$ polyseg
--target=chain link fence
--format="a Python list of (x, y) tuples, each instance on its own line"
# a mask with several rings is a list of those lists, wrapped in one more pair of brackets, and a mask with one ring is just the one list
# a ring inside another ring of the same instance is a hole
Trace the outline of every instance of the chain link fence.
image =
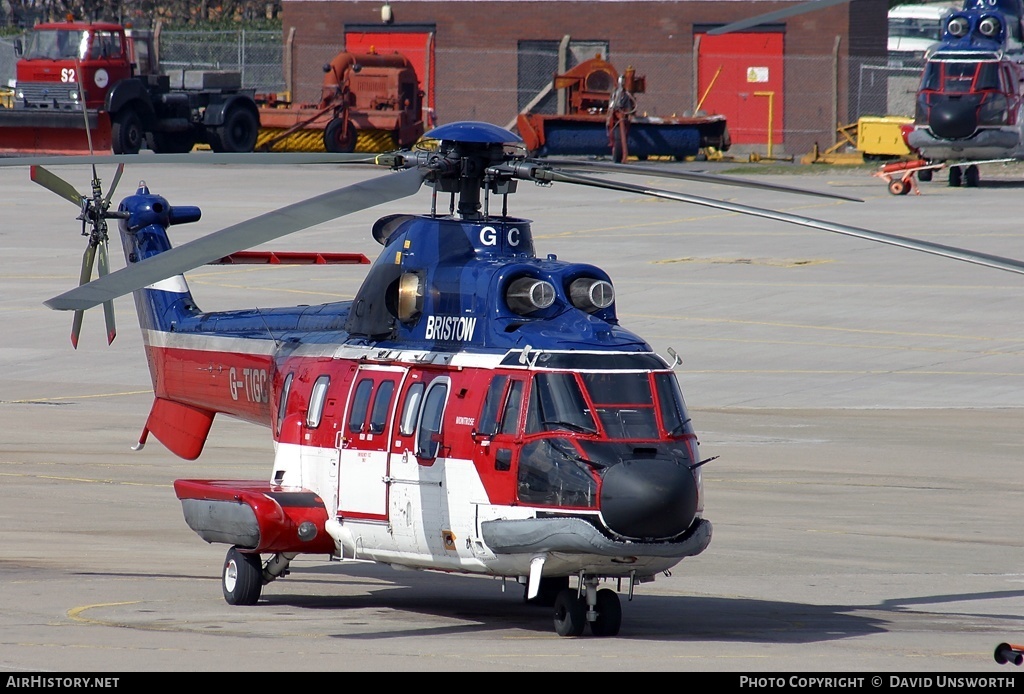
[(236, 71), (241, 73), (243, 87), (255, 89), (259, 93), (275, 93), (285, 89), (281, 31), (165, 31), (159, 33), (158, 46), (160, 67), (163, 71), (182, 70), (215, 70)]
[[(772, 143), (780, 153), (800, 156), (815, 147), (826, 149), (841, 139), (837, 131), (864, 116), (914, 116), (915, 95), (924, 62), (809, 56), (787, 56), (782, 59), (782, 87), (769, 106), (756, 90), (713, 84), (700, 93), (694, 54), (611, 54), (603, 55), (621, 72), (630, 67), (645, 78), (646, 90), (637, 96), (639, 114), (664, 117), (689, 116), (699, 109), (725, 115), (735, 145), (754, 151)], [(340, 45), (287, 44), (279, 31), (163, 31), (159, 34), (159, 59), (163, 70), (225, 70), (241, 72), (243, 85), (260, 93), (288, 93), (294, 103), (316, 103), (320, 100), (324, 66), (344, 47)], [(534, 103), (534, 110), (552, 110), (556, 100), (538, 97), (553, 75), (549, 58), (517, 51), (435, 49), (433, 56), (431, 94), (437, 124), (462, 120), (483, 120), (514, 129), (516, 116), (525, 104)], [(13, 39), (0, 39), (0, 86), (14, 79)], [(763, 59), (751, 57), (751, 65)]]

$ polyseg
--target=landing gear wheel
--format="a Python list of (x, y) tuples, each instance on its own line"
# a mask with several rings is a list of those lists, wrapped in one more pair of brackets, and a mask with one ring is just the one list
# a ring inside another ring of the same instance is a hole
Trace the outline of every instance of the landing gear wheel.
[(586, 624), (586, 602), (577, 596), (577, 591), (570, 588), (566, 588), (559, 592), (554, 605), (554, 624), (556, 633), (560, 636), (581, 636)]
[(619, 598), (615, 591), (606, 588), (597, 591), (595, 608), (597, 612), (597, 618), (590, 624), (593, 635), (598, 637), (613, 636), (617, 635), (620, 629), (622, 613)]
[(960, 167), (954, 166), (949, 169), (948, 183), (949, 187), (960, 187), (962, 180), (962, 172)]
[(239, 153), (254, 152), (259, 130), (259, 121), (257, 116), (245, 108), (237, 106), (228, 111), (221, 126), (215, 128), (210, 138), (210, 145), (214, 152)]
[(231, 547), (227, 553), (222, 573), (222, 588), (224, 597), (227, 603), (233, 605), (253, 605), (258, 602), (262, 587), (262, 568), (260, 554), (240, 552), (236, 547)]
[(933, 169), (923, 169), (917, 172), (918, 179), (923, 182), (930, 182), (933, 177)]
[(112, 151), (116, 154), (137, 154), (141, 149), (145, 139), (141, 119), (133, 109), (129, 108), (119, 112), (114, 116), (111, 126)]
[(908, 193), (910, 187), (907, 182), (901, 179), (893, 179), (888, 185), (889, 192), (893, 195), (904, 195)]
[(528, 585), (524, 591), (524, 600), (531, 605), (537, 605), (545, 607), (553, 607), (559, 594), (559, 593), (569, 587), (569, 576), (564, 577), (541, 577), (537, 595), (534, 599), (527, 600), (525, 596), (528, 589)]
[(978, 167), (975, 165), (969, 165), (964, 172), (964, 185), (967, 187), (978, 187), (980, 179), (980, 175)]
[(326, 151), (336, 153), (352, 153), (355, 149), (357, 138), (357, 133), (355, 128), (351, 124), (340, 118), (331, 120), (325, 129), (324, 134), (324, 144)]

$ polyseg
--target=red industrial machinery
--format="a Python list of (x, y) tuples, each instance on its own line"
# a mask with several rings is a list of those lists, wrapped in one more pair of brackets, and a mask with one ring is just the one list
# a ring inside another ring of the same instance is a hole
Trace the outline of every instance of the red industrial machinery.
[(564, 73), (554, 75), (552, 88), (566, 91), (565, 114), (520, 113), (517, 119), (517, 128), (532, 156), (563, 155), (611, 155), (615, 162), (624, 162), (631, 154), (643, 160), (652, 156), (670, 156), (678, 160), (700, 155), (707, 147), (726, 152), (731, 145), (725, 117), (721, 115), (696, 115), (688, 117), (656, 117), (637, 114), (636, 94), (646, 91), (646, 79), (629, 66), (621, 75), (611, 63), (598, 56), (583, 62)]
[(424, 133), (423, 108), (423, 95), (414, 67), (408, 58), (398, 53), (389, 54), (340, 52), (324, 68), (325, 74), (320, 102), (295, 105), (275, 96), (261, 97), (260, 114), (262, 130), (257, 148), (264, 150), (322, 149), (331, 152), (353, 152), (358, 147), (366, 151), (385, 151), (414, 144)]
[(0, 151), (68, 152), (112, 151), (116, 154), (135, 154), (144, 146), (159, 152), (186, 152), (198, 143), (207, 143), (217, 152), (252, 152), (260, 126), (253, 90), (242, 89), (239, 72), (209, 71), (180, 71), (163, 75), (156, 64), (152, 33), (110, 23), (78, 22), (70, 18), (64, 22), (40, 24), (32, 29), (16, 66), (16, 85), (11, 108), (0, 108)]

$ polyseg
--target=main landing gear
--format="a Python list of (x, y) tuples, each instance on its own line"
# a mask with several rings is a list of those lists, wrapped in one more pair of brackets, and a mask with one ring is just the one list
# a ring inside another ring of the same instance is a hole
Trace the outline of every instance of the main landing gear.
[(259, 553), (247, 552), (234, 546), (228, 550), (222, 570), (222, 592), (227, 603), (233, 605), (255, 605), (259, 600), (263, 586), (287, 574), (291, 560), (297, 555), (293, 553), (277, 553), (264, 564)]
[(581, 636), (588, 622), (593, 636), (614, 636), (618, 634), (621, 626), (622, 613), (618, 593), (608, 588), (598, 589), (599, 578), (586, 578), (582, 580), (583, 595), (579, 589), (564, 588), (557, 595), (554, 605), (554, 624), (556, 633), (560, 636)]

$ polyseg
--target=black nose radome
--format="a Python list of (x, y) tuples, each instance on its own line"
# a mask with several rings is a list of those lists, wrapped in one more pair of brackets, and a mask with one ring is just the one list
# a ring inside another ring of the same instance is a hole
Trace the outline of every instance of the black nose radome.
[(936, 136), (947, 139), (961, 139), (969, 137), (974, 133), (977, 127), (977, 119), (974, 104), (959, 100), (938, 102), (932, 106), (928, 124)]
[(693, 472), (687, 467), (674, 461), (655, 459), (642, 459), (623, 462), (610, 468), (604, 475), (600, 497), (601, 514), (608, 527), (615, 533), (629, 538), (662, 539), (674, 537), (688, 529), (695, 516), (697, 505), (697, 487)]

